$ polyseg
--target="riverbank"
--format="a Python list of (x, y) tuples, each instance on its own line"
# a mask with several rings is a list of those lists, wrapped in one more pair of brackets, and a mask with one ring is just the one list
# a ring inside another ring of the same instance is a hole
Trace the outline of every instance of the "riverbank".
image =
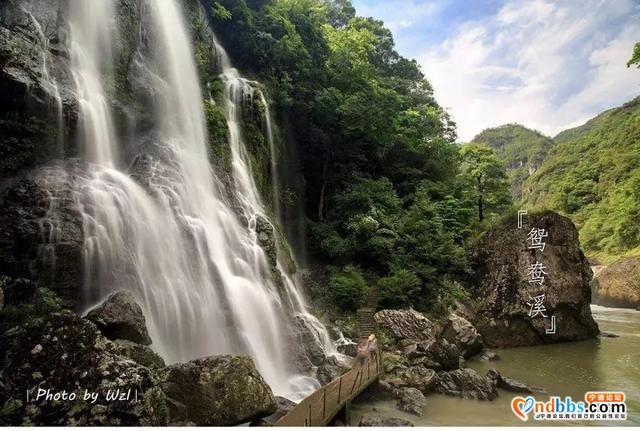
[(352, 425), (357, 425), (363, 414), (372, 413), (409, 420), (418, 426), (457, 425), (463, 426), (484, 425), (633, 425), (640, 426), (640, 365), (637, 360), (640, 350), (640, 312), (634, 310), (610, 308), (592, 305), (591, 310), (602, 332), (617, 334), (618, 338), (601, 337), (584, 341), (517, 348), (495, 350), (502, 359), (485, 363), (475, 359), (468, 360), (467, 365), (483, 374), (491, 368), (496, 368), (504, 375), (547, 390), (549, 394), (533, 394), (538, 398), (545, 399), (549, 396), (571, 396), (573, 400), (583, 399), (587, 390), (614, 390), (626, 392), (628, 419), (623, 422), (604, 421), (598, 422), (522, 422), (511, 412), (510, 403), (515, 394), (499, 389), (499, 397), (493, 401), (470, 400), (437, 394), (428, 397), (424, 417), (419, 417), (396, 410), (393, 400), (353, 403)]

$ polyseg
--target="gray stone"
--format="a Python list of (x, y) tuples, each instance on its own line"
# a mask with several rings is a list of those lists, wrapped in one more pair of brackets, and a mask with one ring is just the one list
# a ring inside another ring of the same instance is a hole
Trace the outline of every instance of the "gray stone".
[(235, 356), (226, 355), (208, 357), (168, 366), (164, 372), (162, 387), (172, 402), (169, 409), (171, 421), (191, 421), (197, 425), (218, 426), (231, 426), (250, 422), (272, 414), (277, 410), (276, 400), (271, 390), (256, 369), (252, 359), (248, 356)]
[(131, 293), (124, 291), (119, 291), (112, 294), (100, 305), (92, 310), (87, 314), (86, 318), (94, 322), (107, 338), (112, 339), (120, 339), (129, 340), (139, 344), (150, 345), (152, 341), (147, 331), (145, 318), (140, 307)]
[(595, 278), (595, 289), (593, 303), (604, 306), (636, 309), (640, 308), (640, 256), (633, 257), (624, 257), (605, 267), (599, 272)]
[(492, 400), (498, 397), (498, 393), (496, 388), (497, 382), (491, 378), (482, 376), (473, 369), (466, 368), (456, 370), (443, 372), (439, 372), (435, 388), (437, 392), (447, 395), (457, 396), (462, 398), (484, 400)]
[(496, 383), (498, 387), (511, 392), (520, 393), (532, 393), (535, 391), (526, 384), (515, 379), (503, 376), (495, 369), (492, 369), (487, 372), (486, 378), (487, 377)]
[(435, 338), (435, 326), (428, 318), (421, 313), (412, 309), (405, 309), (403, 310), (381, 310), (374, 315), (374, 318), (380, 328), (388, 329), (397, 339), (405, 339), (418, 341), (427, 340)]
[(469, 321), (462, 317), (452, 313), (448, 318), (441, 335), (451, 343), (456, 345), (459, 349), (461, 354), (464, 358), (468, 358), (477, 354), (482, 350), (483, 341), (481, 335)]
[[(483, 338), (485, 344), (490, 347), (505, 347), (528, 346), (546, 343), (582, 340), (596, 337), (599, 331), (590, 311), (591, 295), (590, 283), (592, 274), (588, 261), (580, 249), (578, 233), (571, 220), (556, 213), (547, 211), (526, 216), (523, 228), (518, 229), (514, 221), (509, 220), (492, 228), (478, 240), (473, 256), (477, 286), (470, 292), (474, 300), (473, 308), (475, 312), (472, 322)], [(533, 229), (544, 229), (544, 252), (529, 247), (528, 233)], [(547, 274), (543, 287), (530, 281), (530, 267), (537, 262), (542, 263)], [(532, 298), (541, 294), (545, 295), (543, 303), (545, 318), (539, 315), (534, 318), (530, 317)], [(554, 334), (547, 333), (551, 316), (556, 316), (557, 330)]]
[(482, 361), (496, 361), (501, 359), (499, 355), (495, 352), (485, 349), (483, 349), (479, 355), (479, 359)]
[(397, 406), (399, 410), (419, 416), (423, 416), (426, 403), (426, 399), (422, 392), (415, 388), (406, 387), (406, 388), (397, 389), (395, 393), (397, 401)]
[(322, 364), (317, 368), (316, 376), (321, 385), (325, 385), (329, 383), (350, 369), (339, 362), (335, 356), (331, 356), (326, 358)]

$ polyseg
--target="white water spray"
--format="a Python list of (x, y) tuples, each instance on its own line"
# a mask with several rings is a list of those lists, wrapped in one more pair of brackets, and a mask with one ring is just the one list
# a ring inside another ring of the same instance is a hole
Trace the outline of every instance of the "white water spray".
[(225, 54), (226, 100), (233, 168), (234, 192), (250, 225), (244, 226), (224, 198), (207, 157), (207, 143), (199, 80), (181, 11), (174, 0), (148, 0), (147, 5), (154, 37), (152, 54), (146, 67), (154, 84), (156, 137), (152, 150), (135, 160), (133, 176), (117, 167), (118, 145), (107, 103), (104, 83), (110, 74), (103, 60), (110, 58), (111, 46), (107, 35), (113, 32), (113, 0), (72, 0), (71, 28), (73, 61), (72, 65), (79, 98), (82, 138), (87, 160), (92, 163), (90, 173), (79, 179), (78, 200), (84, 214), (86, 294), (87, 309), (116, 289), (128, 289), (138, 298), (145, 314), (154, 348), (170, 363), (213, 354), (249, 353), (275, 393), (298, 400), (316, 386), (315, 380), (296, 375), (290, 358), (286, 335), (288, 302), (314, 326), (320, 344), (331, 345), (325, 327), (307, 316), (306, 307), (294, 283), (284, 274), (287, 297), (282, 297), (273, 281), (268, 261), (253, 229), (256, 217), (264, 214), (241, 137), (237, 99), (244, 94), (247, 83), (231, 69)]

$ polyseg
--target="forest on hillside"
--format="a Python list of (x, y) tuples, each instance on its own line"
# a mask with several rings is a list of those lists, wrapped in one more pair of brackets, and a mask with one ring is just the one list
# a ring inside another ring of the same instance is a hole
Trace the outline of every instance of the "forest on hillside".
[(552, 209), (570, 217), (580, 230), (581, 244), (589, 255), (610, 262), (621, 256), (638, 254), (640, 241), (637, 219), (640, 214), (640, 145), (640, 99), (636, 98), (619, 107), (605, 111), (581, 126), (563, 131), (551, 139), (520, 125), (507, 125), (484, 131), (474, 138), (474, 142), (482, 143), (494, 148), (506, 167), (513, 186), (518, 186), (512, 192), (519, 205), (533, 210)]
[(378, 290), (381, 305), (398, 307), (413, 305), (421, 309), (444, 306), (462, 292), (454, 284), (469, 273), (467, 250), (468, 240), (478, 233), (481, 224), (501, 213), (509, 204), (504, 170), (491, 150), (461, 147), (456, 141), (455, 123), (434, 98), (433, 89), (416, 62), (397, 53), (391, 33), (380, 20), (357, 16), (349, 1), (323, 1), (315, 0), (266, 2), (221, 0), (211, 3), (216, 28), (238, 67), (252, 73), (266, 85), (276, 105), (279, 118), (299, 150), (304, 184), (305, 213), (308, 220), (308, 243), (314, 261), (329, 265), (328, 283), (317, 287), (316, 295), (346, 310), (356, 309), (372, 288)]

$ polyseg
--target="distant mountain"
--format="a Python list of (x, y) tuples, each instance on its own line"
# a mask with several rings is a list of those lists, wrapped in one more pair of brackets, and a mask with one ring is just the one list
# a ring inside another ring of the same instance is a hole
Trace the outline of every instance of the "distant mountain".
[(483, 131), (474, 138), (472, 142), (476, 143), (485, 144), (495, 149), (498, 156), (504, 161), (511, 184), (511, 190), (515, 199), (520, 199), (522, 192), (522, 183), (539, 168), (554, 144), (554, 140), (535, 131), (518, 124), (507, 124), (494, 128), (490, 128)]
[[(640, 253), (640, 96), (620, 107), (605, 111), (581, 126), (563, 131), (556, 136), (544, 161), (534, 173), (522, 183), (522, 201), (524, 207), (553, 209), (568, 215), (579, 227), (582, 245), (590, 254), (613, 255)], [(540, 138), (530, 140), (531, 151), (538, 155), (542, 144)], [(522, 153), (523, 144), (519, 142), (513, 147), (504, 152), (510, 155)]]

